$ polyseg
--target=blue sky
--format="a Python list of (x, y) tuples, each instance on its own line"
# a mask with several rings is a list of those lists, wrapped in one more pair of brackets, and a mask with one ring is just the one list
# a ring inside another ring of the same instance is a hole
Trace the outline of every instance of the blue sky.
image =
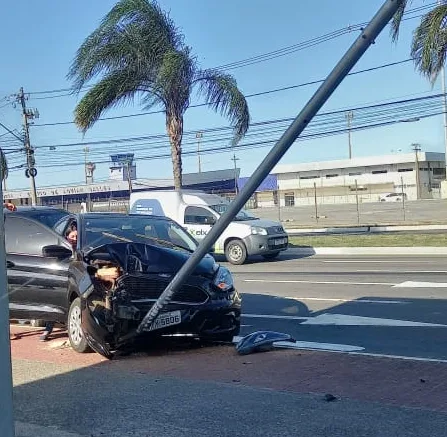
[[(328, 0), (312, 1), (281, 0), (275, 3), (265, 0), (228, 0), (224, 2), (205, 0), (182, 2), (174, 0), (160, 0), (161, 6), (168, 11), (186, 36), (186, 41), (194, 50), (202, 67), (214, 67), (243, 59), (304, 41), (350, 25), (368, 21), (381, 5), (383, 1)], [(0, 98), (16, 92), (22, 86), (28, 92), (68, 88), (70, 84), (65, 77), (75, 51), (115, 2), (110, 0), (65, 2), (54, 0), (35, 2), (23, 0), (8, 3), (8, 13), (0, 28), (3, 60), (0, 72)], [(324, 78), (358, 34), (354, 32), (320, 45), (275, 59), (231, 71), (243, 92), (249, 94)], [(417, 96), (432, 92), (432, 86), (415, 72), (413, 64), (408, 63), (364, 74), (345, 79), (323, 110), (352, 107), (362, 104), (407, 96)], [(353, 156), (384, 154), (398, 150), (409, 151), (411, 143), (418, 142), (427, 151), (443, 151), (443, 131), (441, 117), (418, 122), (353, 133)], [(83, 162), (82, 146), (52, 150), (46, 148), (36, 149), (37, 173), (37, 187), (70, 183), (83, 183), (84, 166), (72, 164)], [(316, 89), (315, 85), (248, 99), (253, 122), (295, 116)], [(161, 134), (165, 133), (163, 115), (157, 114), (118, 120), (98, 122), (85, 136), (84, 141)], [(415, 19), (404, 22), (399, 44), (392, 44), (387, 28), (355, 68), (362, 69), (408, 58), (412, 30), (419, 21)], [(281, 162), (301, 162), (345, 158), (347, 154), (347, 135), (338, 135), (295, 144)], [(49, 95), (31, 94), (27, 105), (38, 108), (41, 117), (36, 124), (70, 121), (77, 99), (72, 96), (38, 99)], [(83, 141), (83, 137), (73, 124), (59, 126), (31, 127), (31, 141), (35, 147)], [(189, 108), (185, 118), (185, 131), (192, 131), (227, 125), (227, 121), (207, 108)], [(170, 177), (172, 173), (170, 159), (137, 162), (138, 178)], [(268, 148), (237, 152), (243, 176), (249, 176), (267, 152)], [(203, 171), (232, 167), (231, 152), (208, 154), (202, 157)], [(20, 110), (2, 101), (0, 105), (0, 121), (11, 128), (20, 130)], [(90, 146), (92, 160), (106, 160), (109, 153), (126, 152), (125, 148), (114, 145), (108, 150), (103, 146)], [(28, 187), (28, 181), (21, 170), (12, 172), (8, 180), (8, 188)], [(106, 116), (132, 114), (140, 112), (140, 106), (136, 105), (107, 111)], [(185, 157), (184, 172), (197, 172), (197, 157)], [(108, 164), (97, 166), (95, 180), (106, 179), (108, 172)], [(135, 155), (144, 156), (150, 153), (150, 144), (144, 144)], [(11, 160), (12, 165), (24, 162), (24, 155), (16, 155)], [(46, 168), (38, 166), (58, 162), (60, 167)], [(425, 3), (415, 0), (412, 8)], [(440, 92), (437, 83), (433, 92)]]

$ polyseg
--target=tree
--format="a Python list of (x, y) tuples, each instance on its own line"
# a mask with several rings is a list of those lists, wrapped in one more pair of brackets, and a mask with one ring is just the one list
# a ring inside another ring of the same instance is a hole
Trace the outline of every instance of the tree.
[[(434, 84), (445, 63), (447, 47), (447, 4), (442, 3), (436, 6), (423, 16), (419, 25), (414, 32), (411, 47), (411, 55), (415, 62), (416, 66), (420, 73), (428, 78)], [(392, 34), (393, 40), (397, 40), (399, 33), (400, 25), (405, 11), (411, 2), (411, 0), (404, 0), (398, 11), (394, 17), (392, 23)]]
[(89, 81), (96, 76), (100, 76), (100, 80), (84, 95), (75, 109), (75, 123), (84, 133), (96, 122), (103, 112), (112, 107), (130, 102), (139, 96), (144, 110), (157, 106), (162, 107), (166, 117), (166, 128), (170, 141), (175, 189), (180, 189), (182, 185), (182, 164), (181, 147), (183, 132), (183, 117), (190, 104), (193, 93), (204, 100), (208, 106), (228, 118), (234, 130), (233, 144), (237, 143), (247, 132), (250, 120), (248, 105), (234, 78), (230, 75), (215, 69), (200, 69), (196, 58), (184, 41), (184, 37), (167, 14), (158, 5), (154, 0), (120, 0), (102, 20), (97, 29), (87, 37), (76, 53), (67, 77), (72, 80), (75, 92), (80, 92)]

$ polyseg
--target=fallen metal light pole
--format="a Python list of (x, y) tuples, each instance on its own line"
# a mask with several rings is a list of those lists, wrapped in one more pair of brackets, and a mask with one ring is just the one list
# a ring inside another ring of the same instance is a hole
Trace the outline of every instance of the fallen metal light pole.
[(201, 260), (208, 252), (225, 229), (243, 207), (258, 187), (295, 141), (353, 67), (393, 17), (404, 0), (387, 0), (339, 62), (269, 153), (253, 174), (245, 186), (231, 204), (227, 211), (223, 214), (188, 260), (179, 271), (145, 316), (137, 329), (137, 333), (142, 332), (145, 328), (150, 326), (164, 306), (170, 302), (175, 292), (180, 289), (185, 280), (189, 277)]
[(10, 345), (9, 312), (9, 305), (7, 279), (6, 263), (4, 225), (3, 200), (2, 184), (3, 180), (2, 165), (0, 165), (0, 198), (2, 202), (2, 213), (0, 216), (0, 432), (2, 437), (14, 437), (15, 433), (13, 415), (12, 388), (12, 375)]

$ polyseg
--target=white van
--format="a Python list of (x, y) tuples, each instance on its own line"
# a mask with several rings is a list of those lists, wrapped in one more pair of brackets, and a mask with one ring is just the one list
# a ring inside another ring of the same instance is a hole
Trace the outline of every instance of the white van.
[[(191, 190), (185, 190), (177, 191), (172, 190), (168, 191), (153, 191), (135, 192), (130, 195), (130, 213), (148, 214), (169, 217), (180, 224), (198, 241), (204, 238), (218, 219), (227, 209), (230, 203), (220, 196), (199, 191)], [(286, 250), (288, 246), (288, 236), (280, 223), (256, 218), (242, 209), (231, 224), (227, 227), (214, 245), (214, 253), (223, 254), (230, 263), (239, 265), (244, 263), (249, 255), (261, 255), (268, 260), (276, 258), (280, 252)]]

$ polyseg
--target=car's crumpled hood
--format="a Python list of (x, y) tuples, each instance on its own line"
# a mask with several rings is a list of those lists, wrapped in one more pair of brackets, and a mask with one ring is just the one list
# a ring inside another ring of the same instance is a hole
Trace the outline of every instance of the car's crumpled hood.
[[(98, 258), (109, 257), (120, 265), (126, 273), (166, 273), (173, 274), (177, 273), (190, 256), (188, 252), (178, 249), (163, 247), (153, 244), (131, 243), (112, 243), (97, 247), (84, 254), (93, 260), (97, 255)], [(197, 266), (193, 274), (212, 278), (217, 268), (214, 258), (210, 255), (206, 255)]]

